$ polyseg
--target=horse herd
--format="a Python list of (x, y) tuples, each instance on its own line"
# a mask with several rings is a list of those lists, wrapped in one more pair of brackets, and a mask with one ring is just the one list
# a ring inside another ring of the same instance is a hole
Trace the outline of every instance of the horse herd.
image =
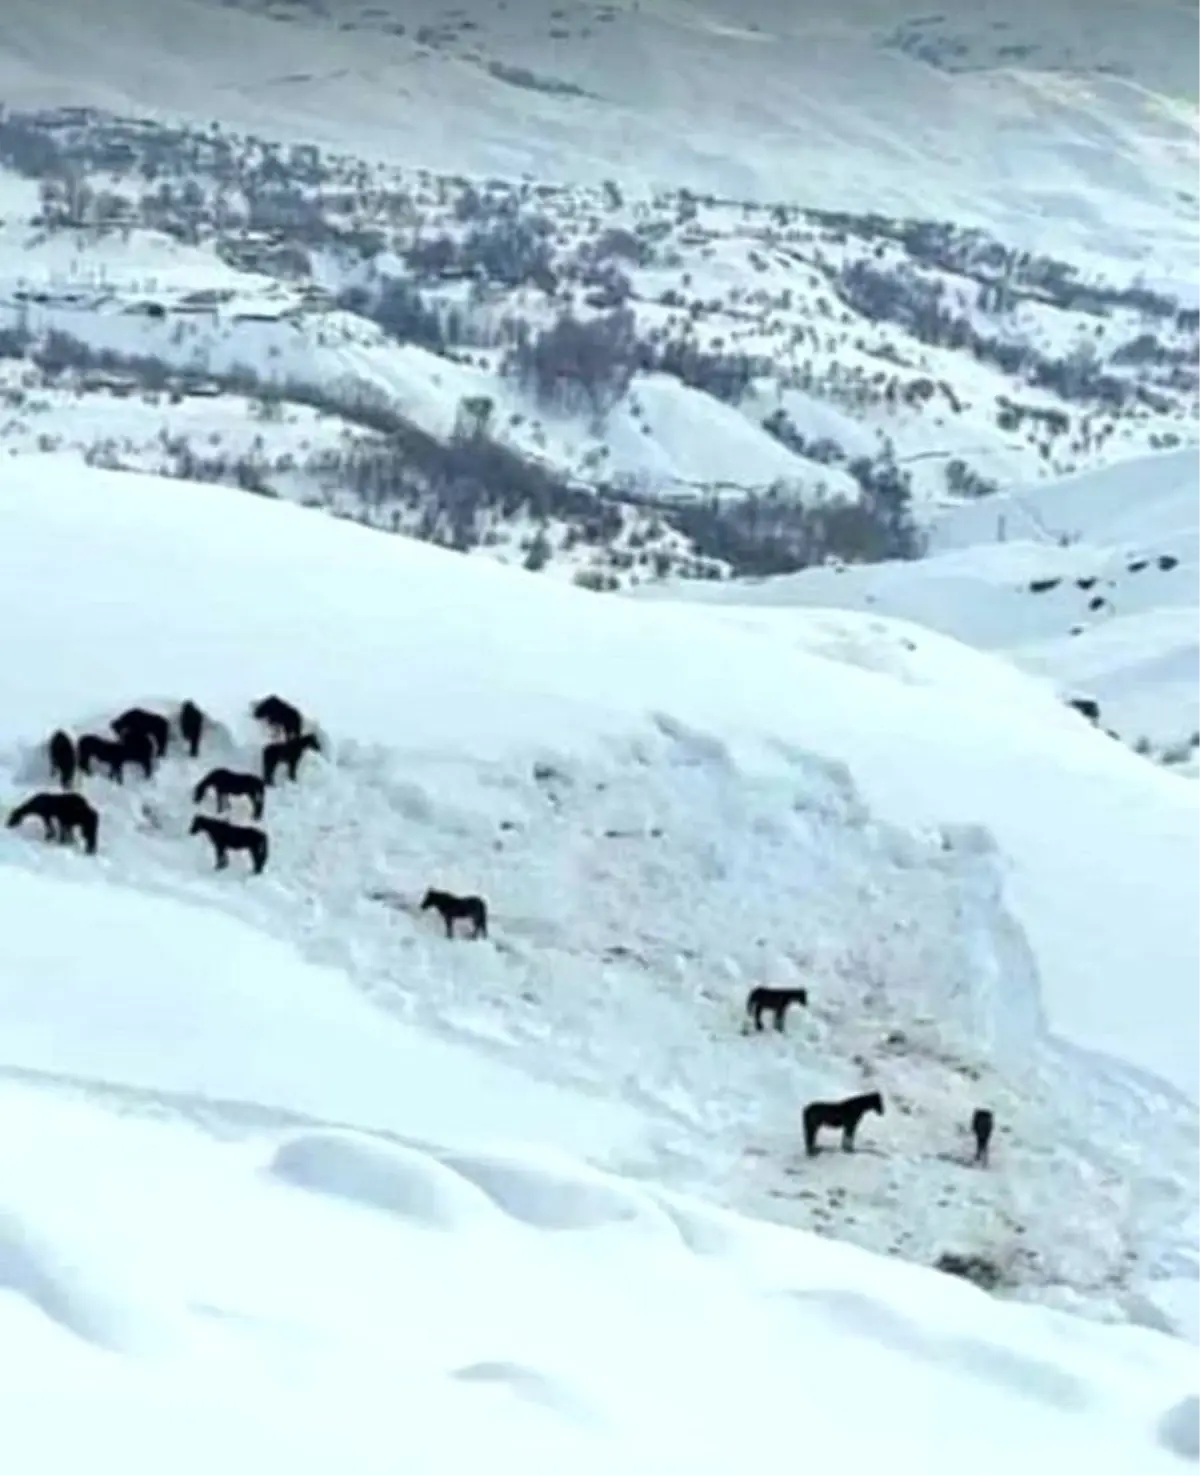
[[(134, 706), (110, 721), (110, 734), (85, 733), (76, 740), (63, 730), (56, 731), (47, 743), (50, 768), (62, 786), (62, 792), (42, 791), (13, 809), (6, 822), (11, 829), (31, 817), (41, 819), (47, 839), (69, 843), (79, 834), (89, 855), (96, 853), (100, 815), (87, 798), (73, 790), (76, 774), (91, 775), (95, 764), (115, 783), (123, 784), (125, 769), (132, 764), (149, 780), (167, 753), (172, 737), (172, 721), (163, 714)], [(252, 715), (276, 735), (262, 750), (262, 775), (215, 767), (194, 787), (193, 800), (198, 806), (213, 791), (218, 812), (227, 812), (231, 796), (248, 797), (256, 820), (262, 817), (266, 785), (272, 785), (281, 767), (295, 781), (303, 754), (321, 749), (316, 734), (304, 731), (303, 717), (294, 706), (273, 695), (255, 704)], [(189, 834), (206, 834), (214, 848), (217, 870), (226, 867), (231, 850), (249, 854), (255, 874), (262, 872), (270, 852), (266, 832), (257, 826), (241, 825), (199, 813), (192, 819)], [(180, 706), (175, 724), (190, 757), (198, 757), (209, 721), (198, 706), (189, 699)]]
[[(91, 776), (93, 763), (102, 766), (111, 781), (123, 784), (125, 766), (134, 765), (149, 779), (167, 752), (172, 738), (172, 720), (162, 714), (134, 706), (110, 721), (111, 736), (87, 732), (76, 740), (60, 729), (48, 741), (49, 764), (63, 789), (36, 793), (11, 811), (6, 824), (13, 829), (30, 817), (42, 821), (46, 839), (70, 844), (79, 835), (89, 855), (97, 851), (100, 815), (88, 799), (73, 789), (77, 772)], [(199, 807), (212, 793), (218, 815), (195, 813), (188, 834), (206, 834), (214, 850), (216, 870), (225, 869), (231, 852), (247, 852), (255, 875), (262, 872), (269, 857), (269, 839), (261, 825), (236, 824), (218, 817), (228, 813), (233, 798), (248, 800), (253, 821), (262, 822), (267, 788), (273, 786), (281, 769), (295, 782), (305, 753), (323, 751), (317, 734), (307, 729), (301, 711), (275, 694), (256, 702), (251, 715), (274, 735), (261, 749), (261, 773), (214, 767), (193, 787), (192, 800)], [(817, 1135), (822, 1127), (841, 1128), (843, 1151), (853, 1151), (855, 1134), (865, 1113), (884, 1114), (884, 1099), (878, 1091), (836, 1101), (809, 1102), (802, 1113), (805, 1148), (810, 1157), (818, 1152)], [(419, 911), (435, 910), (442, 919), (448, 939), (454, 936), (455, 922), (466, 921), (474, 938), (488, 937), (488, 906), (481, 896), (460, 897), (432, 887), (425, 892)], [(780, 1033), (790, 1006), (808, 1006), (808, 990), (756, 986), (746, 998), (746, 1027), (762, 1031), (764, 1015), (771, 1015)], [(182, 703), (174, 723), (190, 757), (198, 758), (210, 721), (191, 700)], [(995, 1118), (989, 1109), (976, 1109), (970, 1125), (976, 1143), (975, 1162), (986, 1167)]]
[[(884, 1116), (884, 1100), (882, 1094), (876, 1091), (837, 1101), (817, 1101), (806, 1104), (802, 1117), (806, 1153), (812, 1157), (818, 1152), (817, 1133), (822, 1126), (842, 1129), (842, 1151), (853, 1152), (856, 1131), (863, 1116), (870, 1112)], [(808, 991), (804, 988), (787, 988), (756, 986), (750, 990), (746, 1000), (744, 1033), (752, 1027), (757, 1031), (762, 1032), (764, 1015), (771, 1014), (777, 1031), (784, 1032), (787, 1011), (793, 1005), (808, 1006)], [(983, 1167), (988, 1165), (990, 1142), (994, 1129), (994, 1113), (988, 1108), (976, 1108), (972, 1116), (970, 1129), (975, 1141), (974, 1163)]]
[[(81, 838), (88, 855), (97, 852), (100, 815), (88, 799), (73, 789), (77, 773), (90, 776), (97, 764), (111, 781), (122, 785), (126, 767), (131, 765), (149, 779), (168, 751), (173, 733), (172, 720), (163, 714), (134, 706), (110, 721), (110, 734), (85, 733), (76, 740), (63, 730), (55, 731), (47, 745), (50, 770), (62, 785), (61, 791), (40, 791), (12, 809), (6, 825), (14, 829), (30, 818), (41, 820), (46, 839), (66, 844)], [(262, 822), (267, 788), (274, 786), (281, 771), (296, 782), (305, 753), (323, 751), (320, 741), (297, 708), (274, 694), (255, 703), (251, 715), (274, 735), (261, 747), (261, 773), (215, 767), (205, 774), (192, 791), (193, 804), (200, 807), (211, 793), (218, 815), (195, 814), (188, 835), (205, 834), (213, 847), (216, 870), (227, 868), (230, 852), (246, 852), (256, 875), (263, 871), (271, 851), (268, 836), (260, 824), (238, 824), (219, 817), (229, 813), (232, 799), (248, 800), (253, 821)], [(448, 938), (459, 920), (467, 921), (475, 937), (487, 937), (487, 906), (481, 897), (457, 897), (445, 891), (428, 889), (420, 910), (434, 910), (442, 917)], [(210, 720), (193, 701), (182, 703), (173, 722), (190, 758), (198, 758)]]

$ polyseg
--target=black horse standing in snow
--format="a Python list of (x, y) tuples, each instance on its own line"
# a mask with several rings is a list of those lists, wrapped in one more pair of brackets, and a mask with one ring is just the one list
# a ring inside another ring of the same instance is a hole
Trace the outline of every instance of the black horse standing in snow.
[(28, 817), (36, 817), (42, 821), (47, 840), (55, 839), (64, 844), (72, 840), (77, 830), (82, 834), (88, 854), (94, 854), (97, 847), (99, 815), (85, 797), (75, 792), (43, 792), (33, 796), (15, 808), (8, 817), (7, 824), (8, 828), (16, 828)]
[(304, 724), (300, 710), (273, 694), (257, 702), (252, 712), (255, 719), (264, 723), (288, 739), (298, 739), (302, 732)]
[(975, 1141), (976, 1148), (974, 1162), (984, 1167), (988, 1166), (990, 1142), (994, 1128), (994, 1114), (990, 1109), (978, 1108), (973, 1114), (971, 1128)]
[(181, 706), (178, 718), (180, 733), (187, 747), (189, 756), (193, 758), (198, 756), (203, 732), (206, 722), (204, 713), (194, 702), (187, 700)]
[(437, 911), (442, 918), (447, 938), (454, 937), (454, 923), (461, 918), (472, 925), (474, 938), (486, 938), (488, 934), (488, 916), (486, 903), (482, 897), (476, 896), (459, 897), (441, 890), (428, 889), (420, 906), (422, 912), (431, 908)]
[(811, 1102), (804, 1108), (803, 1123), (806, 1152), (811, 1156), (818, 1152), (816, 1140), (819, 1129), (824, 1126), (842, 1128), (842, 1151), (853, 1152), (855, 1134), (861, 1118), (869, 1111), (884, 1115), (883, 1096), (877, 1091), (834, 1102)]
[(196, 815), (193, 819), (188, 834), (206, 834), (210, 840), (216, 856), (215, 869), (225, 869), (228, 864), (228, 853), (232, 850), (249, 852), (255, 875), (262, 872), (268, 858), (269, 847), (267, 835), (260, 829), (235, 825), (212, 817)]
[(281, 765), (286, 768), (289, 779), (296, 781), (299, 763), (306, 751), (321, 752), (321, 745), (315, 733), (307, 733), (264, 745), (262, 757), (264, 782), (269, 785), (274, 783), (276, 773)]
[(167, 717), (136, 707), (126, 711), (111, 722), (110, 726), (124, 743), (143, 733), (149, 737), (159, 758), (166, 754), (170, 736), (170, 725)]
[(49, 741), (48, 749), (51, 772), (57, 777), (64, 789), (70, 789), (73, 784), (78, 764), (75, 745), (69, 734), (60, 729), (55, 732)]
[(808, 1006), (808, 994), (806, 988), (787, 988), (764, 986), (756, 986), (749, 992), (746, 1002), (747, 1021), (752, 1018), (755, 1030), (762, 1031), (764, 1014), (773, 1014), (775, 1029), (780, 1032), (784, 1032), (786, 1011), (792, 1005)]
[(96, 734), (85, 734), (78, 740), (77, 751), (79, 769), (86, 775), (91, 775), (91, 765), (94, 761), (104, 764), (108, 770), (108, 777), (118, 783), (123, 783), (125, 764), (132, 763), (139, 765), (148, 779), (153, 776), (155, 760), (155, 742), (146, 730), (134, 729), (123, 740), (115, 741)]
[(250, 800), (255, 820), (261, 819), (263, 813), (265, 793), (264, 780), (258, 775), (236, 772), (226, 768), (217, 768), (210, 771), (193, 789), (193, 803), (201, 804), (210, 790), (215, 792), (217, 811), (223, 813), (228, 810), (230, 797), (241, 796)]

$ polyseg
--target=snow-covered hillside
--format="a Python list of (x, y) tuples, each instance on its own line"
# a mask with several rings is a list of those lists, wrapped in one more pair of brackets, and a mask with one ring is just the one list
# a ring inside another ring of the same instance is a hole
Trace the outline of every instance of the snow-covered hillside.
[[(571, 1091), (634, 1111), (640, 1140), (612, 1149), (607, 1165), (929, 1265), (945, 1254), (981, 1256), (1010, 1295), (1184, 1328), (1196, 1278), (1196, 812), (1190, 787), (1125, 752), (1008, 667), (939, 637), (907, 656), (888, 633), (870, 642), (873, 658), (799, 650), (793, 631), (725, 628), (705, 610), (616, 601), (225, 489), (88, 469), (63, 456), (16, 459), (0, 487), (0, 620), (21, 642), (0, 672), (0, 782), (11, 802), (46, 781), (45, 739), (56, 726), (95, 731), (131, 702), (170, 707), (190, 696), (220, 725), (200, 761), (170, 756), (152, 781), (83, 781), (102, 814), (99, 855), (75, 856), (23, 832), (0, 832), (4, 864), (220, 908), (346, 972), (367, 1006)], [(297, 702), (327, 738), (326, 753), (267, 801), (272, 858), (262, 878), (213, 872), (204, 838), (187, 836), (192, 786), (209, 764), (258, 764), (248, 704), (270, 690)], [(890, 1107), (853, 1158), (798, 1152), (798, 1114), (806, 1101), (879, 1087)], [(493, 940), (447, 943), (414, 905), (428, 885), (488, 897)], [(811, 994), (783, 1037), (740, 1034), (745, 993), (756, 983), (802, 984)], [(970, 1167), (965, 1123), (985, 1103), (999, 1120), (995, 1169)], [(238, 1096), (238, 1053), (212, 1093)], [(374, 1094), (365, 1063), (347, 1090)], [(885, 668), (912, 658), (908, 681)]]
[[(206, 908), (96, 882), (81, 863), (69, 880), (5, 864), (0, 875), (0, 1352), (6, 1369), (2, 1470), (31, 1473), (338, 1472), (703, 1473), (891, 1470), (922, 1475), (1180, 1473), (1195, 1469), (1194, 1348), (1146, 1329), (1090, 1327), (1044, 1309), (1007, 1307), (962, 1282), (799, 1233), (751, 1223), (669, 1192), (588, 1167), (575, 1154), (598, 1156), (631, 1135), (619, 1112), (525, 1079), (395, 1021), (361, 999), (338, 971), (301, 963), (290, 949)], [(874, 1420), (847, 1419), (846, 1390), (870, 1397)], [(796, 1399), (804, 1401), (803, 1440), (797, 1443)]]
[(527, 0), (479, 15), (434, 3), (344, 7), (180, 0), (54, 9), (18, 0), (0, 21), (0, 344), (3, 448), (13, 454), (71, 448), (95, 464), (232, 483), (606, 590), (671, 576), (711, 580), (800, 569), (831, 555), (852, 560), (909, 556), (941, 505), (1197, 441), (1196, 125), (1171, 59), (1190, 53), (1196, 18), (1180, 7), (1096, 0), (1084, 29), (1030, 7), (988, 22), (957, 4), (931, 18), (861, 3), (826, 13), (764, 0), (756, 8), (616, 3), (578, 10)]
[[(1063, 698), (1088, 697), (1100, 705), (1100, 727), (1182, 772), (1194, 772), (1200, 744), (1200, 457), (1190, 448), (1117, 463), (1102, 470), (991, 496), (944, 514), (931, 528), (931, 554), (922, 560), (853, 567), (833, 566), (757, 581), (667, 583), (641, 587), (636, 593), (647, 598), (704, 602), (741, 621), (751, 609), (789, 628), (788, 608), (807, 610), (797, 639), (851, 640), (858, 629), (898, 630), (897, 618), (1009, 658), (1027, 672), (1046, 679)], [(856, 611), (879, 619), (846, 625), (836, 611)], [(905, 638), (924, 641), (923, 630)]]
[(873, 0), (797, 7), (786, 0), (641, 0), (565, 6), (553, 0), (515, 0), (483, 10), (419, 0), (328, 6), (251, 0), (109, 0), (102, 15), (81, 0), (9, 0), (0, 32), (0, 91), (14, 106), (74, 103), (224, 123), (265, 134), (462, 174), (600, 183), (608, 177), (643, 186), (956, 220), (997, 229), (1024, 249), (1043, 250), (1050, 239), (1107, 261), (1122, 255), (1186, 280), (1194, 275), (1196, 15), (1173, 0), (1093, 0), (1083, 26), (1072, 11), (1024, 1), (985, 17), (971, 0), (949, 0), (934, 13)]

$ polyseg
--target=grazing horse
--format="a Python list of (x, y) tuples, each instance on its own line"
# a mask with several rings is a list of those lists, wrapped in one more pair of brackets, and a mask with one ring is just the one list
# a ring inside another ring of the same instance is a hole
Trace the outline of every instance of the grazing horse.
[(773, 1014), (776, 1031), (783, 1032), (786, 1012), (791, 1005), (808, 1006), (808, 994), (805, 988), (778, 988), (767, 986), (757, 986), (750, 991), (746, 1001), (747, 1019), (753, 1018), (754, 1027), (758, 1032), (763, 1030), (762, 1018), (765, 1012)]
[(185, 700), (181, 707), (178, 718), (179, 727), (181, 735), (187, 745), (189, 756), (194, 758), (198, 756), (203, 732), (206, 722), (205, 716), (201, 709), (190, 700)]
[(85, 774), (90, 775), (92, 762), (97, 761), (107, 766), (109, 778), (123, 784), (123, 767), (128, 763), (139, 764), (148, 779), (153, 776), (155, 757), (155, 742), (145, 730), (133, 730), (124, 740), (116, 741), (94, 734), (86, 734), (79, 739), (77, 749), (79, 769)]
[(971, 1130), (975, 1140), (976, 1148), (974, 1162), (985, 1167), (988, 1165), (990, 1140), (994, 1129), (994, 1114), (990, 1109), (978, 1108), (972, 1115)]
[(472, 924), (474, 938), (486, 938), (488, 934), (488, 922), (487, 905), (482, 897), (476, 896), (459, 897), (441, 890), (428, 889), (420, 906), (422, 912), (431, 908), (437, 910), (444, 923), (447, 938), (454, 937), (454, 922), (462, 918)]
[(109, 724), (113, 730), (124, 743), (140, 733), (145, 734), (152, 740), (157, 755), (160, 759), (166, 754), (170, 736), (170, 724), (167, 718), (144, 709), (135, 707), (124, 712)]
[(73, 792), (43, 792), (33, 796), (14, 809), (8, 817), (7, 824), (8, 828), (17, 828), (27, 817), (34, 816), (43, 822), (46, 840), (56, 839), (64, 844), (73, 839), (77, 830), (82, 834), (88, 854), (94, 854), (97, 847), (99, 817), (96, 810), (83, 796)]
[(230, 796), (244, 796), (251, 801), (254, 820), (262, 819), (265, 794), (264, 780), (257, 775), (232, 771), (227, 768), (214, 768), (194, 787), (193, 800), (196, 805), (202, 804), (209, 790), (215, 791), (217, 812), (223, 813), (228, 811)]
[(64, 730), (57, 730), (49, 740), (48, 749), (51, 772), (58, 778), (64, 789), (68, 789), (72, 787), (78, 763), (75, 746), (70, 736)]
[(282, 764), (286, 767), (289, 779), (296, 780), (299, 763), (306, 751), (321, 752), (321, 746), (316, 734), (308, 733), (264, 745), (262, 757), (264, 782), (269, 785), (273, 784), (277, 770)]
[(206, 834), (213, 845), (216, 857), (215, 869), (224, 869), (228, 864), (228, 853), (232, 850), (250, 852), (255, 875), (261, 873), (267, 861), (269, 848), (267, 834), (258, 828), (234, 825), (211, 817), (198, 815), (193, 818), (189, 831), (189, 835)]
[(258, 702), (252, 710), (253, 717), (280, 733), (286, 738), (294, 739), (299, 737), (303, 729), (303, 717), (299, 710), (276, 695), (271, 695)]
[(811, 1102), (803, 1110), (803, 1126), (806, 1151), (810, 1157), (818, 1152), (816, 1140), (818, 1130), (824, 1126), (842, 1128), (842, 1151), (853, 1152), (855, 1134), (862, 1116), (869, 1111), (884, 1115), (883, 1096), (877, 1091), (834, 1102)]

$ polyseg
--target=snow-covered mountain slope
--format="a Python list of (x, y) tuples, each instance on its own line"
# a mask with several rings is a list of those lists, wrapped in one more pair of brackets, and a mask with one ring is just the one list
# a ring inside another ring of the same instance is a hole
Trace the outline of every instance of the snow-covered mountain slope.
[[(1193, 1347), (1148, 1329), (1088, 1325), (1043, 1308), (1005, 1306), (963, 1282), (795, 1231), (750, 1222), (662, 1189), (594, 1169), (575, 1156), (631, 1143), (621, 1111), (532, 1081), (394, 1020), (360, 998), (347, 978), (208, 908), (101, 882), (81, 864), (56, 877), (5, 864), (0, 876), (0, 1344), (7, 1396), (1, 1469), (36, 1473), (335, 1472), (704, 1473), (887, 1470), (949, 1476), (995, 1473), (1181, 1473), (1194, 1469), (1197, 1435)], [(846, 1389), (870, 1394), (873, 1420), (846, 1419)]]
[(8, 451), (71, 447), (99, 464), (225, 481), (322, 505), (357, 519), (612, 590), (668, 574), (709, 579), (803, 568), (831, 553), (851, 560), (908, 556), (940, 504), (1197, 441), (1196, 127), (1172, 69), (1192, 48), (1196, 17), (1178, 6), (1093, 5), (1085, 28), (1032, 7), (987, 21), (966, 7), (913, 17), (868, 4), (823, 12), (771, 2), (755, 10), (654, 3), (571, 9), (528, 0), (478, 15), (442, 5), (341, 7), (185, 0), (47, 9), (19, 0), (0, 19), (0, 351)]
[[(103, 880), (224, 910), (346, 972), (369, 1006), (558, 1085), (639, 1113), (642, 1141), (613, 1149), (606, 1164), (930, 1265), (946, 1254), (982, 1255), (1011, 1294), (1176, 1326), (1196, 1273), (1196, 812), (1189, 788), (1094, 732), (1017, 672), (942, 638), (901, 657), (892, 634), (863, 640), (859, 655), (805, 652), (792, 631), (724, 628), (709, 611), (612, 600), (226, 489), (81, 468), (67, 456), (14, 459), (0, 488), (0, 620), (21, 642), (0, 670), (0, 781), (7, 801), (46, 781), (45, 739), (57, 726), (94, 731), (129, 703), (199, 702), (220, 726), (198, 762), (170, 755), (152, 781), (83, 781), (102, 814), (99, 855), (79, 857), (24, 833), (0, 832), (2, 861), (52, 877)], [(193, 784), (210, 764), (258, 764), (249, 703), (271, 690), (298, 703), (326, 737), (326, 752), (267, 800), (272, 857), (262, 878), (213, 872), (204, 840), (187, 836)], [(804, 1102), (878, 1087), (890, 1110), (862, 1132), (861, 1153), (804, 1159), (796, 1138)], [(493, 940), (448, 943), (414, 904), (428, 885), (488, 897)], [(783, 1037), (740, 1034), (746, 990), (758, 983), (796, 983), (811, 994)], [(987, 1174), (969, 1166), (965, 1122), (984, 1103), (998, 1114), (996, 1166)], [(237, 1096), (238, 1053), (219, 1091)], [(885, 668), (911, 656), (912, 681)], [(376, 1092), (368, 1062), (354, 1091)]]
[(1132, 745), (1183, 770), (1193, 768), (1200, 748), (1200, 570), (1200, 457), (1191, 448), (1117, 463), (1105, 469), (985, 498), (948, 512), (931, 527), (931, 555), (918, 561), (822, 568), (760, 581), (694, 582), (642, 586), (637, 592), (646, 598), (697, 601), (740, 612), (749, 607), (809, 607), (803, 630), (815, 619), (838, 625), (834, 609), (912, 621), (987, 651), (1004, 654), (1029, 673), (1048, 679), (1062, 696), (1089, 697), (1100, 705), (1100, 725)]
[(446, 171), (598, 184), (603, 180), (963, 221), (998, 229), (1024, 248), (1043, 250), (1051, 238), (1104, 259), (1147, 256), (1167, 274), (1190, 280), (1194, 270), (1196, 17), (1188, 5), (1095, 0), (1083, 25), (1070, 9), (1023, 4), (986, 17), (968, 0), (942, 6), (937, 14), (872, 3), (796, 7), (786, 1), (642, 0), (566, 7), (549, 0), (517, 0), (483, 11), (424, 0), (330, 7), (249, 0), (112, 0), (101, 13), (81, 0), (10, 0), (0, 30), (0, 90), (12, 104), (87, 103), (124, 112), (163, 111), (206, 124), (213, 118), (274, 137), (308, 141)]

